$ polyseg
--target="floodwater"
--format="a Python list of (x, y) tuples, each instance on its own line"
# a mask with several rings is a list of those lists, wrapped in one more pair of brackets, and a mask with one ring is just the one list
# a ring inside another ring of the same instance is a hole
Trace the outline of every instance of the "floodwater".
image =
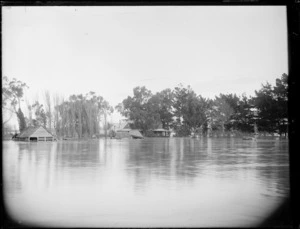
[(142, 140), (128, 139), (105, 139), (86, 141), (43, 142), (23, 142), (3, 141), (3, 152), (4, 199), (7, 212), (16, 221), (30, 226), (63, 227), (252, 227), (262, 222), (289, 194), (289, 164), (288, 141), (276, 140), (264, 140), (250, 141), (232, 138), (200, 139), (178, 138), (147, 138)]

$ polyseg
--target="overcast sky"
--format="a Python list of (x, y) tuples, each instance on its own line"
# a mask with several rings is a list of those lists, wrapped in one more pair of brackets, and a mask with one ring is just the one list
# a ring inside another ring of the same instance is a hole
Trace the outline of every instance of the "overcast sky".
[(132, 89), (137, 86), (145, 86), (154, 93), (167, 88), (172, 89), (180, 83), (191, 86), (197, 94), (211, 98), (220, 93), (232, 93), (254, 95), (254, 91), (260, 88), (262, 83), (268, 82), (274, 85), (275, 79), (288, 72), (287, 51), (287, 27), (285, 6), (138, 6), (132, 7), (2, 7), (2, 74), (10, 78), (16, 78), (24, 82), (30, 87), (25, 94), (31, 102), (45, 90), (63, 95), (67, 97), (72, 94), (84, 94), (92, 90), (102, 96), (114, 106), (133, 93)]

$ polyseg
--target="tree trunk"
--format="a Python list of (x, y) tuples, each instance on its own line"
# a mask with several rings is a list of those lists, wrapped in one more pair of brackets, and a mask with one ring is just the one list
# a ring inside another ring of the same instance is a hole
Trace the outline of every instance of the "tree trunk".
[(82, 139), (82, 114), (80, 109), (78, 109), (78, 120), (79, 134), (78, 133), (80, 139), (81, 137)]
[(107, 138), (107, 114), (105, 110), (104, 117), (104, 126), (105, 134), (105, 138)]
[(224, 136), (225, 130), (225, 126), (223, 121), (222, 123), (222, 136)]

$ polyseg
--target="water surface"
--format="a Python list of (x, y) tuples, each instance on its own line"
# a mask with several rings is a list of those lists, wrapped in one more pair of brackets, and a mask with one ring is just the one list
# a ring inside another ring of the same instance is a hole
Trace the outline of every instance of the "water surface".
[(268, 140), (248, 141), (232, 138), (200, 139), (178, 138), (147, 138), (142, 140), (126, 139), (105, 139), (86, 141), (44, 142), (31, 143), (23, 142), (3, 141), (4, 198), (8, 212), (16, 220), (22, 223), (35, 226), (100, 227), (252, 227), (264, 220), (289, 194), (289, 174), (288, 141)]

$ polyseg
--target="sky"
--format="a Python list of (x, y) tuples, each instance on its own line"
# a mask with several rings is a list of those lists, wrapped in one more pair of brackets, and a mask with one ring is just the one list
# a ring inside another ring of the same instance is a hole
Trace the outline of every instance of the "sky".
[[(185, 86), (190, 85), (196, 93), (206, 98), (213, 98), (221, 93), (235, 93), (240, 96), (243, 92), (248, 96), (255, 96), (254, 91), (260, 89), (262, 84), (268, 82), (274, 85), (275, 79), (288, 72), (286, 6), (107, 6), (91, 7), (2, 7), (2, 76), (19, 79), (30, 87), (26, 91), (26, 98), (30, 103), (38, 99), (42, 100), (42, 95), (45, 90), (62, 95), (67, 98), (73, 94), (85, 94), (92, 90), (104, 98), (114, 107), (128, 96), (132, 96), (134, 87), (143, 86), (155, 93), (167, 88), (172, 89), (181, 83)], [(110, 121), (116, 122), (121, 116), (115, 112)]]

